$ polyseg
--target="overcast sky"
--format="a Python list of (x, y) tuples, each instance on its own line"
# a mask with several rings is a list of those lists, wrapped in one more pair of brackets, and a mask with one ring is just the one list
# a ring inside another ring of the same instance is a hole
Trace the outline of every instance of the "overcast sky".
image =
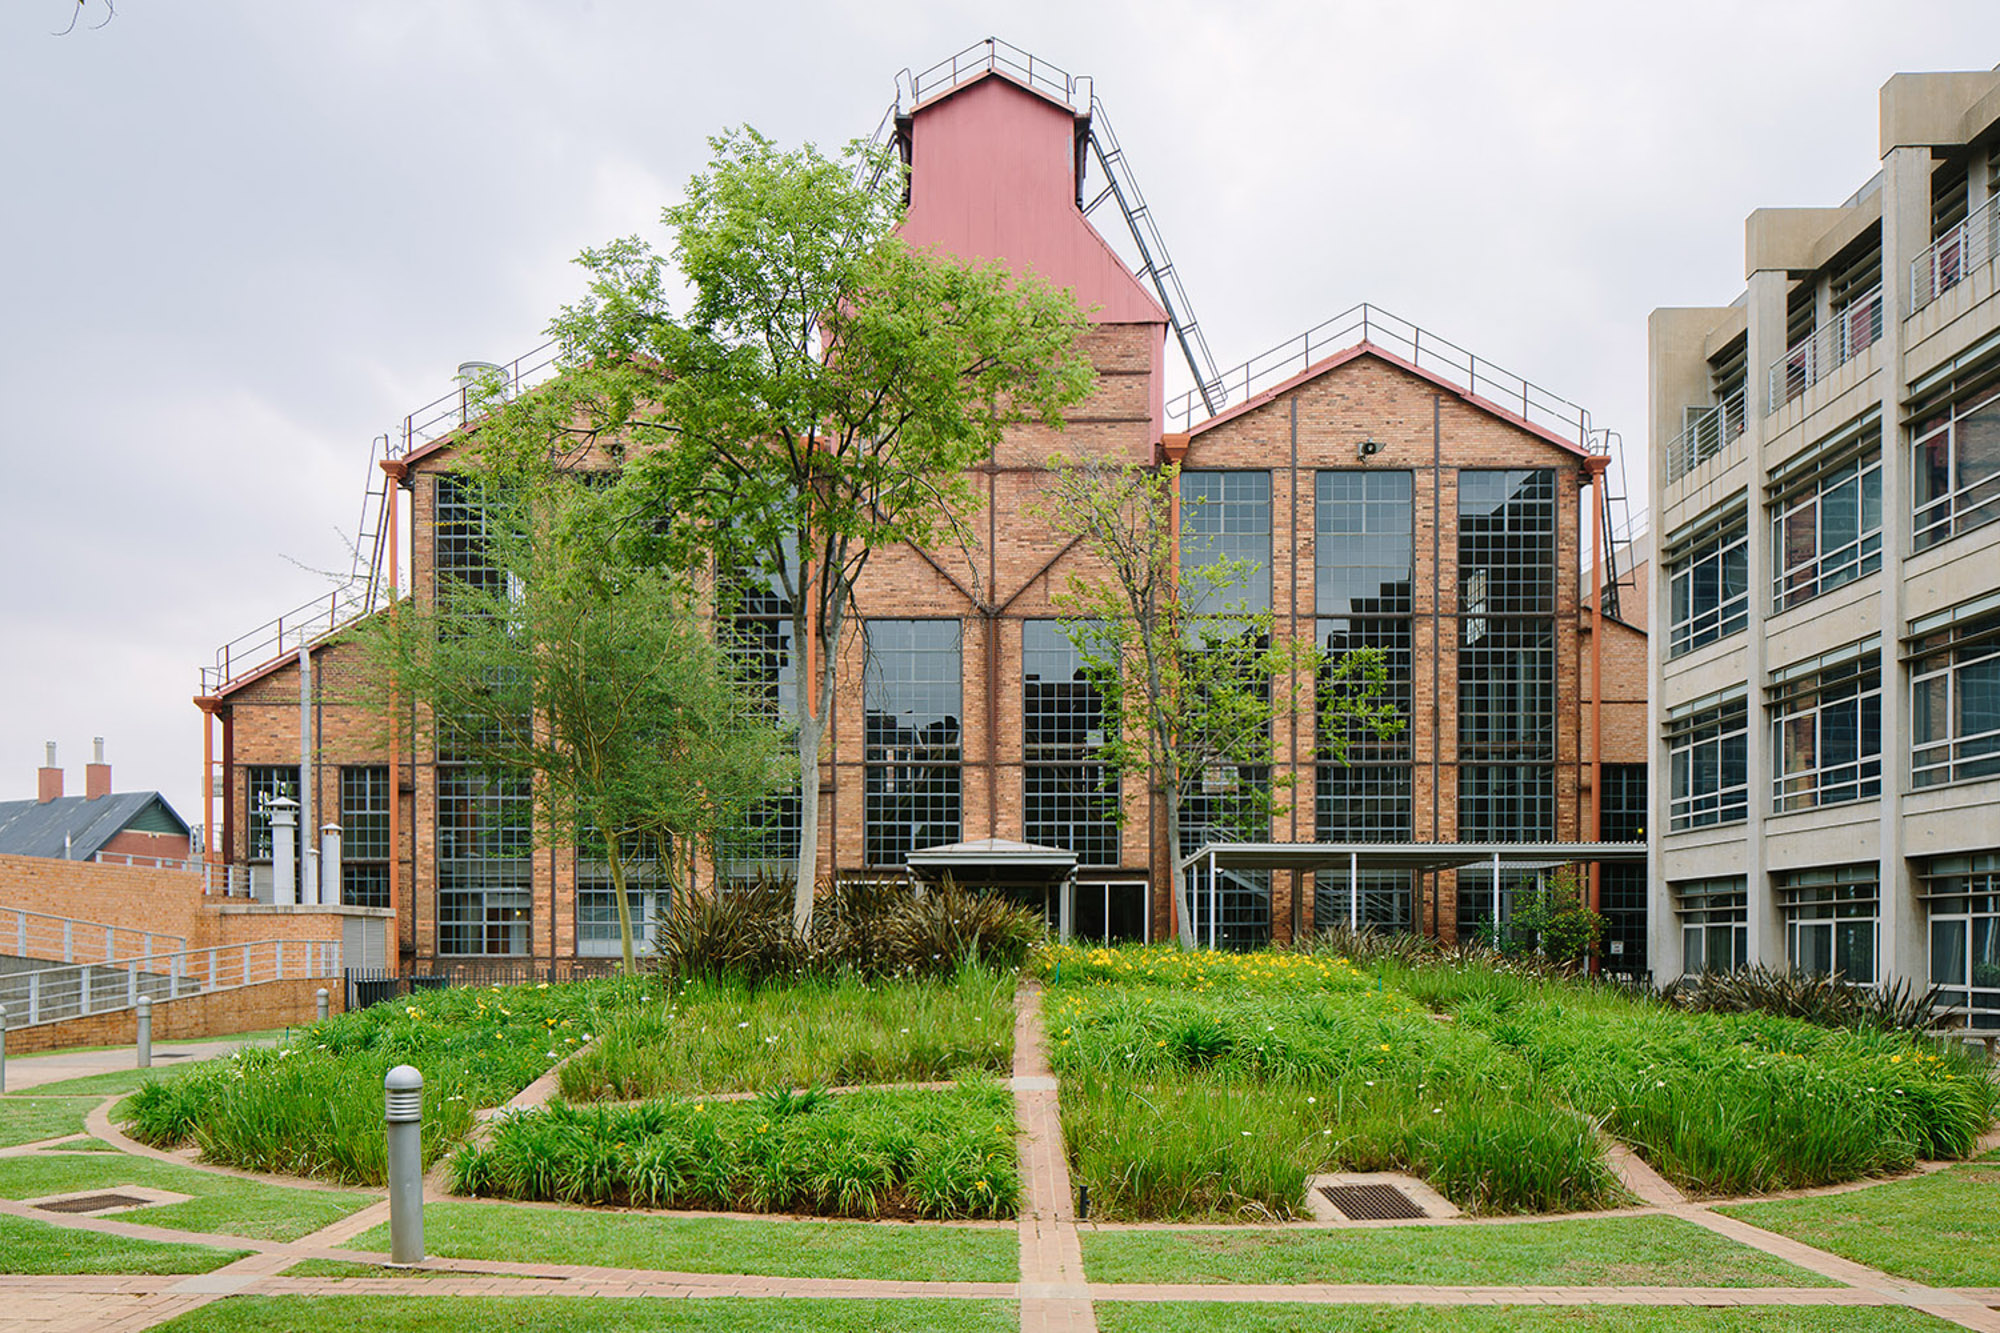
[(874, 129), (903, 67), (922, 68), (990, 34), (1091, 76), (1149, 198), (1219, 362), (1230, 366), (1361, 300), (1373, 301), (1589, 408), (1643, 465), (1647, 313), (1656, 306), (1728, 303), (1742, 287), (1742, 219), (1755, 206), (1838, 204), (1875, 171), (1877, 88), (1896, 70), (1986, 68), (2000, 60), (2000, 5), (1990, 0), (1677, 0), (1673, 3), (1322, 0), (1318, 3), (765, 3), (691, 6), (608, 0), (118, 0), (114, 18), (95, 0), (64, 38), (74, 0), (8, 0), (0, 9), (0, 523), (8, 556), (0, 588), (0, 799), (30, 797), (43, 740), (57, 740), (77, 792), (91, 736), (105, 735), (119, 790), (161, 788), (189, 820), (200, 819), (197, 672), (220, 644), (320, 593), (347, 559), (372, 439), (445, 390), (459, 361), (518, 356), (577, 288), (576, 251), (656, 224), (720, 127), (747, 122), (781, 140), (834, 144)]

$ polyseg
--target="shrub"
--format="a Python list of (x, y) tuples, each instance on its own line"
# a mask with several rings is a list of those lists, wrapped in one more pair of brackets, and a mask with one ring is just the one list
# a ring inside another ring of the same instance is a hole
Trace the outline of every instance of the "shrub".
[(1849, 984), (1837, 973), (1803, 973), (1757, 965), (1725, 972), (1700, 973), (1684, 977), (1664, 990), (1670, 1004), (1693, 1013), (1760, 1013), (1796, 1018), (1828, 1027), (1865, 1027), (1883, 1031), (1923, 1032), (1933, 1026), (1940, 991), (1935, 987), (1919, 993), (1905, 979), (1885, 988)]

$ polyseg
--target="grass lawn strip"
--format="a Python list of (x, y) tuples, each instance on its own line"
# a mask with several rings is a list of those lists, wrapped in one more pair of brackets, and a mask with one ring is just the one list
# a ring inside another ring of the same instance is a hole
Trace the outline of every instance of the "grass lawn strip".
[(23, 1199), (94, 1190), (109, 1190), (121, 1184), (151, 1186), (195, 1197), (182, 1202), (118, 1213), (118, 1221), (182, 1230), (283, 1242), (309, 1235), (373, 1201), (368, 1195), (338, 1191), (297, 1189), (211, 1173), (146, 1158), (94, 1155), (34, 1155), (0, 1158), (0, 1197)]
[(1718, 1207), (1716, 1211), (1896, 1276), (1939, 1287), (2000, 1287), (2000, 1174), (2000, 1166), (1983, 1162), (1834, 1195)]
[(464, 1271), (444, 1268), (396, 1267), (378, 1263), (324, 1259), (305, 1259), (283, 1270), (281, 1276), (338, 1279), (363, 1278), (399, 1278), (422, 1279), (440, 1278), (463, 1279), (468, 1276)]
[(320, 1297), (236, 1296), (192, 1311), (156, 1328), (173, 1333), (320, 1333), (333, 1328), (345, 1333), (461, 1333), (465, 1330), (507, 1329), (510, 1333), (870, 1333), (891, 1329), (919, 1329), (931, 1333), (1015, 1333), (1020, 1317), (1015, 1304), (995, 1301), (909, 1301), (724, 1298), (700, 1299), (602, 1299), (559, 1297), (501, 1298), (347, 1295)]
[(1456, 1286), (1587, 1286), (1802, 1287), (1840, 1284), (1674, 1217), (1651, 1216), (1500, 1225), (1298, 1231), (1248, 1230), (1200, 1232), (1082, 1231), (1087, 1278), (1099, 1283), (1240, 1283), (1244, 1284), (1369, 1283)]
[(117, 1070), (54, 1082), (23, 1090), (19, 1095), (25, 1097), (74, 1096), (99, 1097), (129, 1093), (145, 1084), (167, 1078), (202, 1066), (198, 1065), (159, 1066), (143, 1069)]
[(0, 1099), (0, 1148), (82, 1133), (84, 1117), (94, 1102), (88, 1097), (19, 1096)]
[(197, 1245), (155, 1242), (71, 1228), (0, 1214), (0, 1272), (12, 1275), (195, 1274), (208, 1272), (247, 1256), (251, 1251), (231, 1251)]
[(1293, 1333), (1306, 1328), (1318, 1333), (1609, 1333), (1927, 1333), (1960, 1327), (1918, 1311), (1892, 1307), (1768, 1307), (1604, 1306), (1574, 1307), (1524, 1306), (1468, 1307), (1200, 1303), (1121, 1303), (1099, 1300), (1094, 1307), (1100, 1333)]
[[(430, 1203), (424, 1212), (427, 1253), (445, 1258), (597, 1266), (675, 1272), (809, 1278), (849, 1278), (910, 1281), (1011, 1282), (1018, 1280), (1018, 1238), (1014, 1230), (888, 1223), (755, 1221), (544, 1209), (529, 1210), (495, 1202), (455, 1201)], [(389, 1246), (386, 1224), (346, 1241), (341, 1248), (384, 1253)]]

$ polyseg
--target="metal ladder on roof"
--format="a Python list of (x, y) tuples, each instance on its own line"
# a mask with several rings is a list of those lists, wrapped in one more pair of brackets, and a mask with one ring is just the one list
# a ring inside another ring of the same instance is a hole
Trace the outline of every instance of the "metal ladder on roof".
[[(1612, 429), (1591, 430), (1590, 451), (1606, 454), (1614, 460), (1614, 467), (1606, 469), (1598, 500), (1602, 509), (1604, 549), (1595, 555), (1605, 563), (1597, 573), (1603, 590), (1602, 613), (1613, 619), (1622, 619), (1620, 590), (1633, 585), (1633, 567), (1629, 562), (1621, 572), (1619, 553), (1621, 537), (1628, 552), (1633, 534), (1629, 498), (1624, 492), (1625, 472), (1621, 435)], [(1612, 480), (1613, 471), (1619, 476), (1615, 486)]]

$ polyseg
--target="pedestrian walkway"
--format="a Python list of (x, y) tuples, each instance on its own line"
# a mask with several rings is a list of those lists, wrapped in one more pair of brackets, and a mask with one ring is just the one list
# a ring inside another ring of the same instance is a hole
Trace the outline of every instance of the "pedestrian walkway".
[[(136, 1069), (137, 1061), (136, 1046), (122, 1046), (11, 1057), (6, 1060), (5, 1092), (12, 1094), (75, 1078)], [(156, 1068), (189, 1064), (234, 1053), (246, 1044), (272, 1044), (269, 1036), (183, 1041), (154, 1042), (151, 1057)]]
[[(1675, 1306), (1725, 1309), (1906, 1307), (1964, 1328), (2000, 1333), (2000, 1288), (1936, 1288), (1909, 1281), (1720, 1214), (1709, 1204), (1689, 1201), (1621, 1145), (1612, 1145), (1611, 1159), (1646, 1206), (1621, 1211), (1618, 1216), (1674, 1216), (1826, 1278), (1834, 1286), (1742, 1288), (1647, 1286), (1461, 1286), (1362, 1284), (1187, 1284), (1090, 1282), (1085, 1272), (1060, 1119), (1060, 1089), (1042, 1043), (1040, 991), (1031, 981), (1017, 995), (1012, 1079), (1023, 1180), (1017, 1282), (937, 1282), (684, 1273), (582, 1265), (431, 1258), (422, 1283), (395, 1276), (341, 1278), (284, 1275), (304, 1259), (384, 1264), (388, 1256), (340, 1247), (388, 1218), (385, 1197), (312, 1234), (287, 1242), (193, 1233), (105, 1218), (51, 1215), (0, 1199), (0, 1214), (135, 1239), (207, 1244), (249, 1251), (244, 1257), (206, 1274), (190, 1276), (0, 1276), (0, 1333), (136, 1333), (228, 1296), (419, 1295), (427, 1297), (762, 1298), (1016, 1301), (1023, 1331), (1095, 1331), (1098, 1304), (1168, 1302), (1396, 1306)], [(132, 1066), (132, 1048), (26, 1058), (9, 1070), (9, 1090)], [(145, 1148), (120, 1135), (107, 1119), (115, 1098), (106, 1098), (86, 1120), (91, 1132), (125, 1152), (186, 1162), (187, 1157)], [(240, 1042), (176, 1043), (191, 1059), (227, 1053)], [(1511, 1225), (1520, 1219), (1459, 1219), (1446, 1226)], [(17, 1067), (29, 1065), (34, 1083), (16, 1083)], [(2000, 1145), (2000, 1134), (1988, 1134), (1981, 1151)]]

